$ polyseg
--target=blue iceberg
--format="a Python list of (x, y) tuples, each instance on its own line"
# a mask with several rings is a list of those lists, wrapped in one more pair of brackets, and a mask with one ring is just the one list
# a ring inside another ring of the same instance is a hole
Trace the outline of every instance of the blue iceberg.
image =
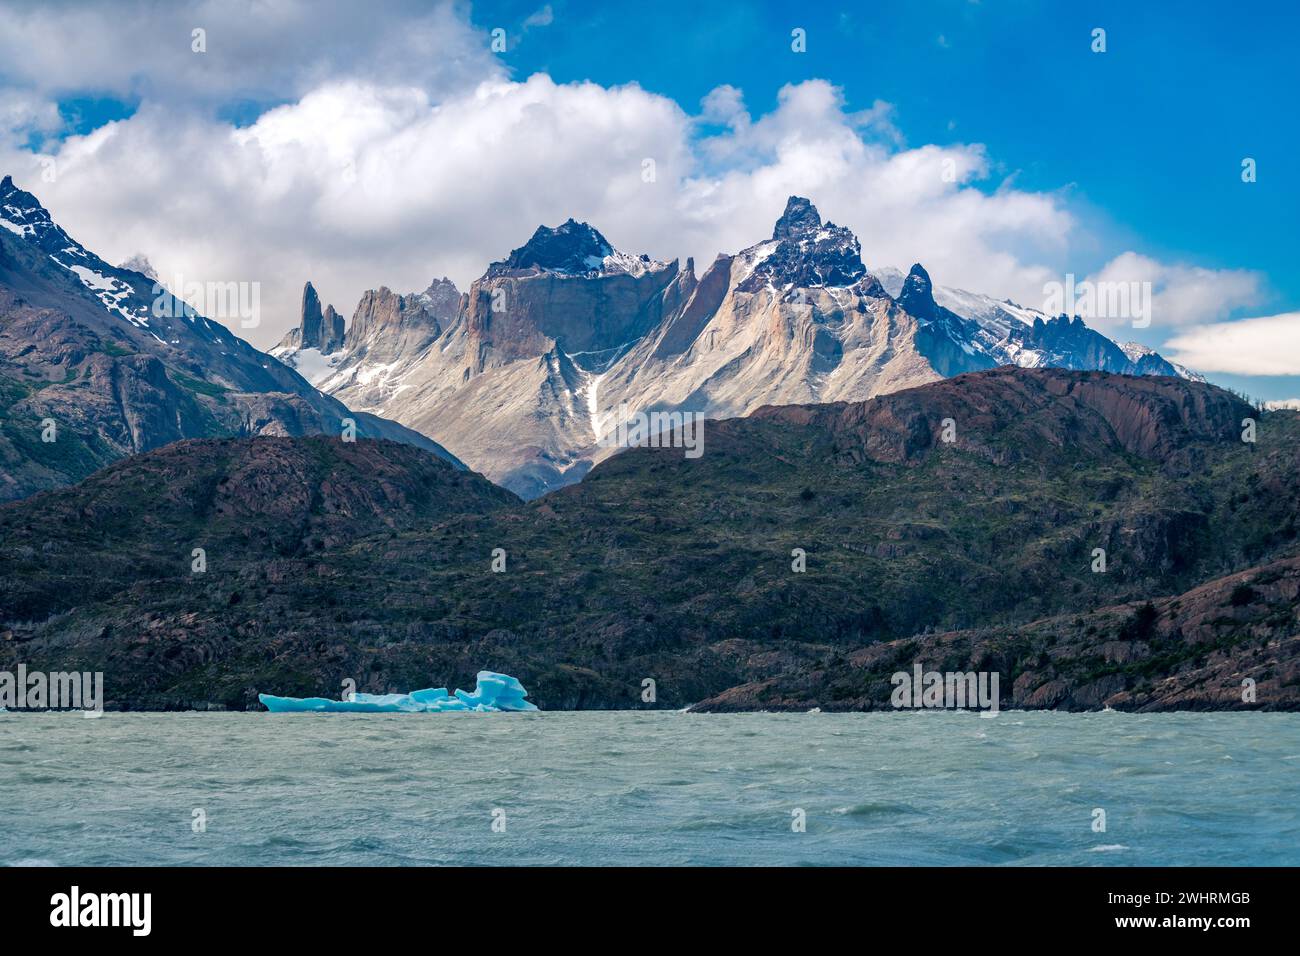
[(525, 698), (528, 692), (515, 677), (488, 671), (479, 671), (474, 693), (458, 689), (450, 695), (446, 688), (433, 688), (413, 691), (407, 694), (375, 694), (353, 693), (348, 700), (334, 700), (326, 698), (296, 698), (259, 694), (259, 701), (272, 712), (385, 713), (483, 712), (531, 712), (539, 709)]

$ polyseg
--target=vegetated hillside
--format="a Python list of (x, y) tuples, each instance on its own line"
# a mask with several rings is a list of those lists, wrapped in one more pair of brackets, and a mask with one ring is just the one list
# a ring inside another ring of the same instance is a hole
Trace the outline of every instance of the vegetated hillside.
[[(763, 409), (749, 418), (707, 423), (704, 456), (691, 460), (674, 448), (629, 450), (600, 465), (581, 483), (527, 504), (469, 507), (448, 491), (442, 517), (273, 555), (253, 546), (202, 575), (137, 577), (91, 602), (69, 593), (43, 606), (49, 618), (4, 609), (7, 657), (35, 666), (103, 669), (108, 697), (121, 706), (250, 705), (258, 692), (333, 694), (346, 677), (368, 692), (465, 681), (481, 666), (518, 675), (542, 707), (868, 708), (888, 705), (889, 674), (912, 664), (1000, 671), (1005, 705), (1144, 708), (1241, 706), (1241, 676), (1258, 680), (1258, 707), (1297, 708), (1294, 569), (1300, 478), (1300, 414), (1258, 412), (1220, 388), (1181, 379), (1006, 368), (959, 377), (857, 404)], [(73, 535), (37, 512), (44, 496), (0, 513), (47, 532), (57, 554)], [(50, 558), (33, 540), (20, 573)], [(1242, 420), (1259, 417), (1257, 443), (1242, 442)], [(111, 531), (96, 546), (105, 557), (121, 547)], [(19, 569), (6, 546), (0, 568), (7, 579)], [(656, 681), (655, 704), (640, 700), (645, 678)], [(491, 570), (496, 548), (506, 551), (506, 571)], [(1098, 547), (1106, 552), (1106, 572), (1092, 571)], [(806, 571), (792, 570), (796, 548), (806, 554)]]
[(38, 620), (53, 612), (118, 595), (138, 582), (191, 582), (196, 549), (203, 549), (204, 573), (219, 578), (247, 562), (272, 562), (346, 545), (376, 531), (425, 529), (452, 514), (473, 513), (518, 503), (514, 495), (417, 447), (383, 440), (348, 441), (315, 436), (296, 439), (273, 437), (181, 441), (107, 467), (76, 486), (42, 493), (27, 501), (0, 508), (1, 567), (0, 602), (7, 619)]

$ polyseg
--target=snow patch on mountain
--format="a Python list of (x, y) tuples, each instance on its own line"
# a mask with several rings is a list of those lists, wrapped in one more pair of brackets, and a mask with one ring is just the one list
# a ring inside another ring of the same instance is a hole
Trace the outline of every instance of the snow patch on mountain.
[(323, 355), (319, 349), (309, 348), (295, 351), (285, 354), (276, 354), (278, 350), (272, 350), (271, 354), (280, 359), (293, 368), (311, 384), (319, 388), (334, 372), (340, 359), (339, 355), (329, 356)]
[(148, 328), (148, 306), (138, 305), (134, 309), (140, 314), (133, 314), (124, 305), (135, 292), (131, 286), (120, 280), (106, 276), (88, 267), (78, 264), (68, 264), (51, 255), (50, 259), (76, 275), (85, 287), (94, 293), (109, 311), (116, 313), (138, 327)]

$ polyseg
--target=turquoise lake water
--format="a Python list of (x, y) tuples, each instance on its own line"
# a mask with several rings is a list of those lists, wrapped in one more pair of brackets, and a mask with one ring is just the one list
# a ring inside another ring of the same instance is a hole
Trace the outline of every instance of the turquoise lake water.
[[(394, 715), (148, 714), (0, 714), (0, 864), (403, 865), (451, 864), (1058, 865), (1300, 865), (1300, 715), (1282, 714), (963, 713), (730, 715), (591, 713)], [(1105, 832), (1094, 832), (1096, 809), (1105, 810)]]

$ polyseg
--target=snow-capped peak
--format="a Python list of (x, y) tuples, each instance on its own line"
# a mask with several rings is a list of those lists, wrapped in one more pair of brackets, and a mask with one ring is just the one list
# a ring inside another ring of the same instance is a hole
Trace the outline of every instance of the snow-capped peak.
[(492, 276), (531, 271), (549, 272), (564, 275), (580, 275), (624, 273), (637, 276), (664, 268), (665, 264), (645, 255), (635, 256), (619, 252), (593, 226), (570, 218), (558, 227), (540, 226), (525, 245), (516, 249), (505, 259), (491, 264), (486, 274)]
[(33, 195), (18, 188), (10, 176), (6, 175), (0, 183), (0, 226), (15, 234), (38, 243), (50, 253), (62, 248), (72, 248), (84, 252), (79, 245), (72, 240), (54, 223), (48, 212)]
[(783, 213), (774, 226), (772, 238), (742, 251), (739, 256), (746, 272), (736, 288), (743, 292), (757, 292), (766, 287), (803, 289), (852, 286), (867, 273), (861, 259), (860, 243), (851, 230), (822, 220), (815, 206), (805, 198), (791, 195)]
[(219, 330), (221, 326), (199, 315), (168, 292), (166, 302), (156, 303), (161, 287), (146, 259), (135, 257), (120, 267), (112, 266), (73, 239), (57, 224), (35, 196), (18, 188), (9, 175), (0, 182), (0, 228), (18, 236), (40, 249), (50, 261), (68, 271), (112, 314), (164, 341), (151, 321), (154, 305), (161, 303), (163, 312), (172, 316), (183, 316), (192, 324), (197, 322), (210, 329)]

